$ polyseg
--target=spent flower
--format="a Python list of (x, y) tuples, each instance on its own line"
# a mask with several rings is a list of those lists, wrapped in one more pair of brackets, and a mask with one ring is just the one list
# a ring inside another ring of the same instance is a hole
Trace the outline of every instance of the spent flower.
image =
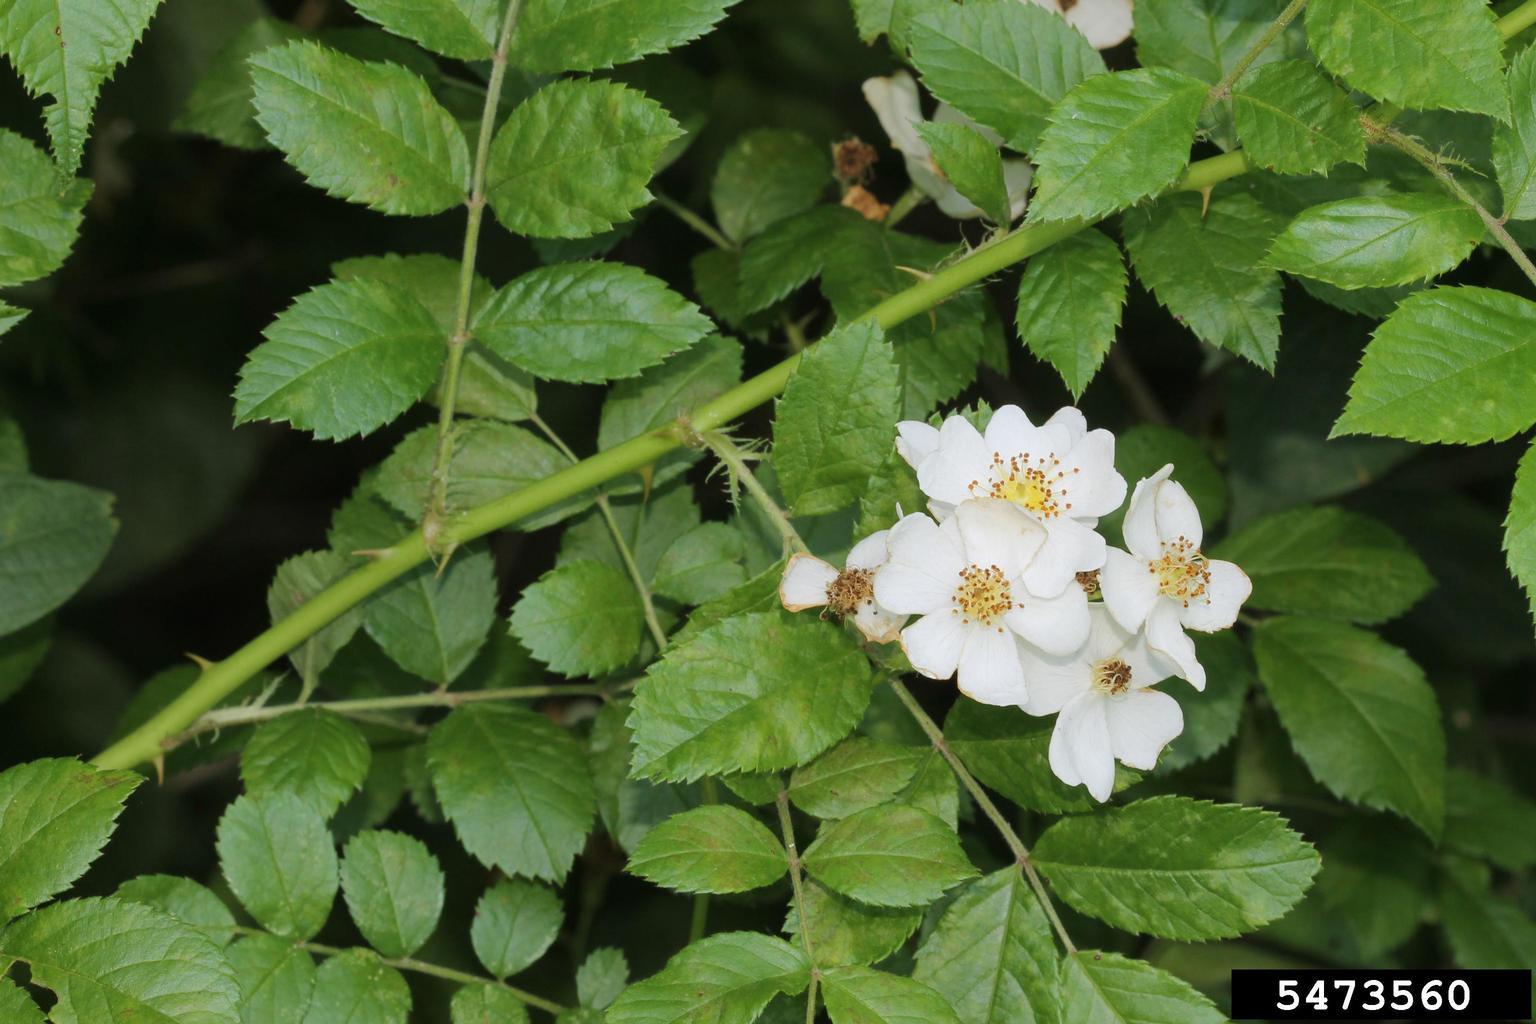
[(875, 572), (886, 563), (888, 530), (880, 530), (863, 539), (849, 551), (842, 571), (814, 555), (798, 552), (790, 558), (780, 582), (779, 597), (785, 608), (793, 612), (815, 607), (825, 607), (838, 616), (850, 619), (866, 639), (880, 644), (896, 641), (905, 617), (888, 611), (876, 602), (873, 583)]

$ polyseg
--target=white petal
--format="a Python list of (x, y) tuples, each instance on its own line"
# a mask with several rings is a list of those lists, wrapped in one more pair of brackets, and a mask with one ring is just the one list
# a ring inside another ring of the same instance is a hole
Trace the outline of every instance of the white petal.
[(892, 613), (880, 607), (877, 602), (870, 601), (861, 604), (856, 610), (852, 618), (855, 626), (866, 639), (875, 643), (889, 643), (897, 640), (907, 617)]
[(1179, 703), (1170, 696), (1155, 690), (1134, 690), (1107, 702), (1107, 717), (1112, 749), (1116, 758), (1131, 767), (1146, 771), (1153, 770), (1162, 749), (1182, 732), (1183, 716)]
[(994, 147), (1000, 147), (1003, 142), (1002, 136), (994, 130), (978, 123), (962, 112), (945, 103), (941, 102), (937, 106), (932, 120), (936, 122), (961, 124), (973, 129), (983, 136)]
[(1053, 425), (1060, 426), (1066, 429), (1070, 439), (1074, 445), (1081, 440), (1088, 432), (1086, 419), (1080, 410), (1072, 406), (1067, 406), (1059, 409), (1046, 421), (1046, 425)]
[(838, 571), (825, 561), (803, 553), (796, 553), (789, 561), (782, 576), (779, 591), (780, 600), (787, 610), (795, 612), (811, 607), (824, 606), (827, 602), (827, 588), (837, 577)]
[(1127, 664), (1131, 671), (1130, 686), (1133, 690), (1153, 686), (1174, 674), (1175, 667), (1170, 660), (1154, 653), (1147, 645), (1146, 635), (1144, 631), (1131, 636), (1121, 633), (1125, 641), (1112, 655)]
[(1060, 426), (1034, 426), (1019, 406), (1009, 405), (996, 410), (986, 426), (985, 443), (989, 456), (994, 452), (1005, 460), (1028, 454), (1032, 460), (1066, 453), (1070, 446), (1070, 436), (1067, 428)]
[(933, 518), (942, 524), (953, 517), (957, 504), (935, 500), (929, 500), (928, 505), (929, 511)]
[(914, 124), (923, 121), (916, 84), (911, 75), (903, 70), (888, 77), (876, 77), (865, 80), (862, 85), (863, 94), (890, 140), (893, 147), (904, 154), (924, 159), (928, 158), (929, 150), (915, 129)]
[(1210, 560), (1207, 565), (1210, 576), (1203, 599), (1191, 601), (1188, 608), (1180, 607), (1178, 616), (1185, 627), (1204, 632), (1214, 632), (1232, 627), (1242, 605), (1251, 594), (1251, 581), (1235, 563), (1219, 560)]
[(1100, 569), (1105, 563), (1107, 546), (1102, 536), (1092, 529), (1069, 518), (1059, 517), (1046, 521), (1045, 540), (1024, 572), (1024, 582), (1032, 593), (1047, 596), (1054, 596), (1075, 587), (1075, 573)]
[(960, 617), (946, 609), (924, 616), (901, 631), (901, 646), (913, 668), (920, 673), (931, 678), (946, 679), (955, 674), (969, 629), (960, 622)]
[(1091, 660), (1081, 652), (1063, 656), (1051, 656), (1022, 641), (1017, 641), (1018, 653), (1028, 694), (1024, 710), (1032, 715), (1043, 716), (1058, 712), (1070, 700), (1089, 689), (1092, 684)]
[(1008, 501), (990, 498), (968, 500), (957, 507), (955, 517), (964, 543), (967, 560), (972, 563), (997, 566), (1008, 580), (1017, 579), (1046, 540), (1046, 530), (1035, 518)]
[(951, 606), (954, 592), (959, 582), (958, 574), (965, 564), (961, 550), (931, 519), (919, 513), (907, 516), (891, 529), (888, 539), (890, 558), (875, 574), (874, 585), (876, 601), (887, 610), (902, 614), (923, 614)]
[(1010, 206), (1010, 220), (1017, 220), (1026, 211), (1033, 171), (1033, 165), (1026, 159), (1004, 159), (1003, 164), (1005, 186)]
[(1091, 690), (1069, 702), (1061, 711), (1052, 734), (1048, 755), (1051, 766), (1058, 778), (1070, 785), (1082, 783), (1099, 802), (1106, 801), (1114, 790), (1114, 756), (1109, 732), (1104, 697)]
[(1079, 440), (1063, 463), (1066, 473), (1063, 479), (1071, 505), (1070, 515), (1075, 518), (1096, 518), (1108, 515), (1124, 502), (1127, 491), (1126, 480), (1114, 467), (1115, 440), (1110, 431), (1099, 429), (1088, 433)]
[(978, 702), (1000, 706), (1023, 706), (1027, 700), (1026, 682), (1013, 634), (999, 627), (981, 627), (969, 630), (958, 666), (957, 685), (962, 692)]
[(1103, 601), (1123, 629), (1132, 632), (1140, 630), (1159, 595), (1158, 579), (1150, 570), (1146, 562), (1120, 549), (1107, 548), (1105, 564), (1100, 572), (1099, 583)]
[(1047, 654), (1068, 655), (1080, 649), (1089, 636), (1090, 622), (1087, 598), (1081, 588), (1071, 587), (1057, 597), (1048, 599), (1024, 595), (1021, 608), (1017, 607), (1005, 615), (1004, 621), (1015, 633)]
[(940, 170), (931, 156), (904, 153), (905, 166), (912, 183), (924, 194), (935, 200), (941, 211), (948, 216), (958, 219), (967, 219), (980, 216), (982, 211), (958, 192)]
[(897, 423), (896, 451), (914, 470), (929, 455), (937, 450), (939, 442), (939, 430), (924, 421), (908, 420)]
[(1152, 652), (1170, 661), (1175, 668), (1175, 674), (1186, 680), (1198, 690), (1203, 690), (1205, 686), (1205, 673), (1197, 658), (1193, 642), (1184, 632), (1179, 620), (1177, 606), (1171, 599), (1158, 600), (1147, 618), (1146, 629), (1147, 645)]
[(875, 569), (886, 562), (888, 558), (888, 546), (889, 530), (880, 530), (871, 534), (853, 546), (846, 557), (845, 564), (848, 568)]
[[(1079, 0), (1066, 13), (1066, 20), (1087, 38), (1090, 44), (1098, 49), (1107, 49), (1126, 41), (1133, 29), (1133, 0)], [(1061, 14), (1062, 6), (1059, 0), (1033, 0), (1038, 5)]]
[(963, 416), (951, 416), (940, 428), (939, 447), (918, 468), (918, 483), (923, 492), (931, 498), (957, 505), (972, 496), (970, 484), (983, 483), (989, 479), (990, 455), (982, 436)]
[(1167, 480), (1157, 489), (1155, 502), (1157, 530), (1161, 541), (1185, 540), (1195, 549), (1201, 548), (1203, 533), (1198, 510), (1183, 486), (1174, 480)]
[(1167, 464), (1150, 477), (1139, 480), (1133, 491), (1123, 524), (1123, 533), (1127, 549), (1143, 561), (1150, 561), (1161, 556), (1162, 552), (1156, 514), (1156, 497), (1158, 489), (1173, 471), (1173, 464)]

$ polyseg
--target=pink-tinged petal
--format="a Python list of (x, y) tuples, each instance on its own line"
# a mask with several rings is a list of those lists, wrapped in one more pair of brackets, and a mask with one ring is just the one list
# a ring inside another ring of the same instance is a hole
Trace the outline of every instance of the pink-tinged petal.
[(1046, 540), (1046, 530), (1035, 518), (1008, 501), (990, 498), (968, 500), (958, 506), (954, 517), (963, 540), (967, 562), (985, 565), (996, 565), (1009, 580), (1017, 578), (1034, 557)]
[(1069, 655), (1081, 649), (1089, 635), (1091, 623), (1086, 595), (1080, 588), (1073, 587), (1054, 598), (1047, 599), (1024, 595), (1015, 597), (1016, 607), (1004, 616), (1005, 624), (1024, 640), (1050, 655)]
[(957, 505), (972, 496), (972, 484), (984, 489), (989, 481), (990, 454), (982, 437), (963, 416), (951, 416), (940, 428), (939, 446), (932, 455), (924, 460), (917, 470), (919, 486), (929, 498)]
[(930, 151), (916, 131), (915, 124), (923, 121), (916, 83), (910, 74), (904, 71), (899, 71), (891, 76), (870, 78), (862, 82), (862, 92), (895, 149), (907, 155), (926, 158)]
[(1155, 502), (1157, 531), (1162, 541), (1186, 540), (1192, 548), (1198, 549), (1202, 545), (1203, 531), (1198, 510), (1183, 486), (1174, 480), (1167, 480), (1157, 489)]
[(1135, 632), (1141, 629), (1159, 596), (1158, 578), (1150, 571), (1147, 563), (1118, 548), (1108, 548), (1104, 567), (1100, 570), (1099, 584), (1104, 603), (1121, 627), (1128, 632)]
[(1150, 477), (1140, 480), (1134, 488), (1123, 524), (1123, 533), (1127, 549), (1143, 561), (1151, 561), (1161, 556), (1162, 550), (1156, 515), (1156, 493), (1163, 483), (1173, 471), (1173, 464), (1167, 464)]
[(907, 617), (886, 611), (874, 601), (862, 603), (856, 610), (853, 616), (853, 623), (866, 640), (875, 643), (894, 643), (899, 637), (901, 629)]
[(1188, 607), (1179, 607), (1180, 620), (1185, 627), (1204, 632), (1214, 632), (1232, 627), (1242, 605), (1251, 594), (1251, 582), (1238, 566), (1230, 562), (1213, 559), (1206, 564), (1210, 576), (1203, 599), (1192, 600)]
[(1183, 731), (1183, 710), (1174, 698), (1156, 690), (1134, 690), (1107, 702), (1107, 717), (1112, 749), (1115, 757), (1128, 766), (1145, 771), (1154, 769), (1162, 749)]
[(965, 643), (969, 629), (960, 623), (960, 617), (948, 610), (942, 610), (925, 616), (902, 630), (900, 636), (902, 649), (915, 670), (933, 679), (947, 679), (955, 674)]
[(937, 450), (939, 442), (939, 429), (921, 421), (909, 420), (897, 423), (896, 451), (915, 470), (923, 460)]
[(1027, 700), (1026, 682), (1013, 635), (1000, 627), (969, 629), (958, 665), (957, 684), (962, 693), (978, 702), (998, 706), (1023, 706)]
[(1058, 712), (1069, 701), (1088, 690), (1092, 684), (1091, 660), (1080, 654), (1061, 656), (1048, 655), (1024, 641), (1017, 641), (1018, 653), (1028, 695), (1024, 710), (1031, 715), (1042, 716)]
[(888, 544), (890, 530), (879, 530), (866, 537), (853, 546), (844, 562), (848, 568), (875, 569), (884, 564), (889, 557)]
[(836, 579), (838, 572), (834, 567), (822, 560), (803, 553), (797, 553), (791, 557), (781, 578), (779, 593), (780, 600), (787, 610), (795, 612), (812, 607), (824, 606), (827, 602), (827, 588)]
[(1075, 574), (1102, 568), (1105, 563), (1107, 546), (1103, 537), (1094, 530), (1072, 519), (1056, 518), (1046, 521), (1044, 542), (1023, 572), (1024, 583), (1031, 592), (1043, 596), (1055, 596), (1076, 586)]
[(1097, 801), (1105, 802), (1114, 790), (1114, 758), (1107, 720), (1105, 698), (1095, 691), (1088, 691), (1066, 704), (1057, 719), (1048, 750), (1048, 758), (1053, 771), (1067, 785), (1084, 784)]
[(1085, 417), (1080, 410), (1072, 406), (1059, 408), (1045, 423), (1044, 426), (1058, 426), (1066, 430), (1070, 442), (1074, 446), (1087, 435), (1088, 431)]
[(1115, 439), (1111, 433), (1101, 429), (1086, 434), (1074, 447), (1063, 463), (1066, 498), (1072, 505), (1070, 515), (1076, 519), (1095, 519), (1110, 514), (1124, 502), (1127, 491), (1126, 480), (1114, 468)]
[(1170, 662), (1175, 669), (1172, 673), (1186, 680), (1198, 690), (1204, 691), (1205, 683), (1205, 673), (1197, 658), (1193, 642), (1184, 632), (1178, 616), (1177, 606), (1170, 600), (1161, 600), (1156, 603), (1147, 619), (1146, 628), (1147, 645), (1150, 651)]

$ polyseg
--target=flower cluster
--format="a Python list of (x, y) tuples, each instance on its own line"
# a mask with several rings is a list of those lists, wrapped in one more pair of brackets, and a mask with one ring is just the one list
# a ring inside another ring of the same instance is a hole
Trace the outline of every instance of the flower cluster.
[(820, 606), (848, 619), (873, 643), (899, 642), (914, 670), (935, 679), (956, 678), (960, 692), (982, 703), (1019, 707), (1031, 715), (1058, 714), (1048, 751), (1052, 771), (1068, 785), (1083, 785), (1101, 802), (1113, 789), (1115, 760), (1147, 771), (1184, 724), (1179, 703), (1152, 686), (1174, 675), (1203, 691), (1206, 678), (1186, 629), (1209, 633), (1230, 627), (1252, 587), (1238, 566), (1204, 556), (1199, 512), (1168, 466), (1136, 484), (1123, 524), (1125, 550), (1109, 546), (1096, 527), (1125, 501), (1127, 484), (1114, 467), (1114, 436), (1104, 429), (1089, 430), (1081, 412), (1069, 406), (1037, 426), (1015, 405), (995, 411), (982, 432), (963, 416), (952, 416), (939, 427), (916, 421), (898, 423), (897, 451), (914, 469), (930, 513), (905, 514), (891, 529), (870, 535), (853, 548), (842, 571), (811, 555), (794, 555), (784, 572), (779, 596), (790, 611)]

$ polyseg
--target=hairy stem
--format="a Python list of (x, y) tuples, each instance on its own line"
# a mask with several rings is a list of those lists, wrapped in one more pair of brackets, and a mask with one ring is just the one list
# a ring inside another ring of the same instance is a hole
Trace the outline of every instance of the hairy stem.
[(788, 857), (794, 907), (798, 920), (800, 941), (810, 967), (810, 980), (807, 993), (806, 1024), (813, 1024), (816, 1012), (819, 971), (817, 967), (810, 931), (810, 921), (807, 915), (801, 862), (794, 833), (787, 789), (781, 786), (775, 802), (782, 840)]
[(716, 430), (700, 435), (704, 443), (728, 469), (734, 484), (740, 484), (757, 503), (781, 537), (786, 549), (805, 553), (807, 548), (785, 512), (752, 473), (745, 454), (727, 435)]
[(1234, 85), (1271, 44), (1280, 36), (1301, 12), (1308, 0), (1292, 0), (1289, 4), (1210, 92), (1205, 105), (1207, 112), (1218, 103), (1230, 97)]

